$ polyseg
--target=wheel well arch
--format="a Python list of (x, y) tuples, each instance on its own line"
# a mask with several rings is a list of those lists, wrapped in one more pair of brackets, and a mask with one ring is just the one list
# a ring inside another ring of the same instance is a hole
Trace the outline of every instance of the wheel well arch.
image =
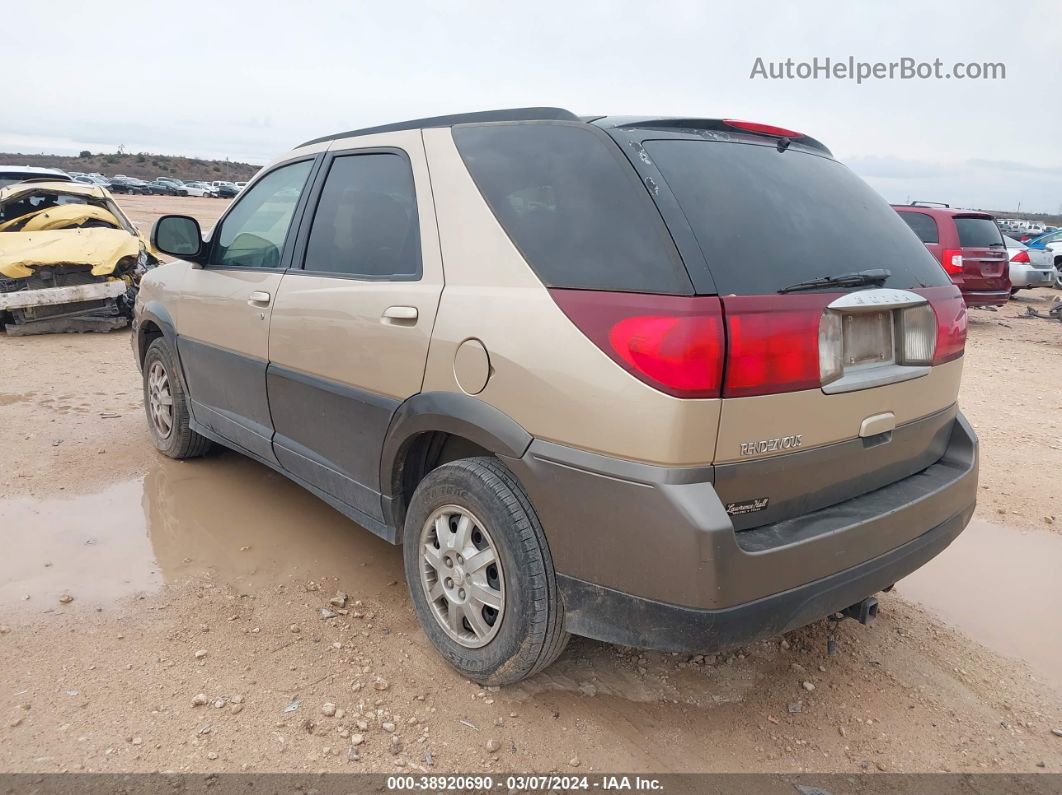
[(142, 366), (148, 347), (158, 337), (165, 337), (173, 342), (175, 338), (175, 331), (173, 321), (166, 309), (156, 301), (150, 301), (143, 309), (136, 327), (137, 341), (136, 351), (138, 360), (138, 364)]
[(155, 339), (161, 337), (165, 336), (161, 326), (152, 320), (147, 320), (141, 324), (138, 330), (138, 347), (137, 349), (139, 364), (143, 365), (144, 359), (148, 348)]
[(437, 392), (418, 394), (401, 405), (394, 415), (383, 445), (380, 479), (385, 521), (395, 528), (400, 539), (407, 507), (418, 484), (432, 470), (446, 463), (463, 458), (496, 455), (520, 458), (530, 445), (533, 437), (512, 418), (485, 402), (463, 394)]
[(464, 437), (442, 431), (423, 431), (409, 439), (396, 463), (392, 484), (391, 519), (400, 536), (407, 508), (418, 485), (431, 471), (447, 463), (466, 458), (490, 456), (495, 453)]

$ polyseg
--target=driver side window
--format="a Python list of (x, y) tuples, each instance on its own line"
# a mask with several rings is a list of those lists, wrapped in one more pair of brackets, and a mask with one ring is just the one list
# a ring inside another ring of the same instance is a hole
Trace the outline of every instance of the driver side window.
[(277, 168), (256, 182), (238, 201), (214, 235), (214, 243), (209, 264), (214, 266), (231, 267), (280, 268), (281, 256), (292, 218), (312, 165), (310, 159)]

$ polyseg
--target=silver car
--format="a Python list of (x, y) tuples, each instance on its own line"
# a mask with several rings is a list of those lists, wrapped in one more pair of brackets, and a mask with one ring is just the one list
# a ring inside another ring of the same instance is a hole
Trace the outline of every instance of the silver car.
[(1034, 245), (1029, 248), (1029, 257), (1037, 268), (1049, 267), (1054, 270), (1055, 287), (1062, 289), (1062, 230), (1058, 230), (1031, 241)]
[(1051, 261), (1050, 252), (1030, 248), (1023, 243), (1013, 238), (1004, 235), (1003, 239), (1007, 247), (1012, 294), (1021, 289), (1029, 289), (1037, 287), (1049, 287), (1053, 285), (1058, 274)]

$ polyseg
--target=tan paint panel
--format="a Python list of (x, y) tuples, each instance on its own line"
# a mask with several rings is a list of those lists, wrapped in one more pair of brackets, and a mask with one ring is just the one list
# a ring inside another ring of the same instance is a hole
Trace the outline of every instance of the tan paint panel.
[(957, 398), (963, 363), (962, 358), (933, 368), (928, 376), (905, 382), (852, 392), (829, 395), (817, 390), (724, 400), (715, 463), (750, 460), (785, 454), (791, 450), (744, 457), (740, 455), (741, 444), (795, 435), (802, 435), (801, 450), (858, 437), (862, 422), (873, 415), (892, 412), (897, 426), (928, 415), (952, 405)]
[(194, 267), (186, 263), (179, 263), (187, 269), (182, 279), (182, 288), (178, 301), (178, 331), (183, 336), (237, 353), (264, 360), (268, 353), (268, 327), (270, 307), (247, 304), (251, 292), (264, 291), (275, 297), (284, 271), (248, 271), (236, 269), (215, 269)]
[[(441, 285), (412, 282), (369, 282), (323, 276), (292, 274), (284, 278), (272, 315), (269, 336), (270, 362), (301, 372), (387, 396), (404, 399), (420, 391), (434, 314)], [(390, 324), (383, 321), (384, 310), (397, 305), (417, 307), (418, 317), (415, 325)]]
[(535, 437), (628, 459), (660, 464), (693, 465), (708, 463), (714, 451), (720, 400), (681, 400), (651, 389), (616, 365), (568, 320), (549, 295), (495, 219), (466, 170), (448, 129), (424, 130), (424, 140), (429, 159), (447, 281), (440, 305), (425, 373), (425, 390), (459, 391), (452, 366), (458, 345), (470, 337), (479, 338), (487, 349), (494, 372), (480, 398), (512, 417)]

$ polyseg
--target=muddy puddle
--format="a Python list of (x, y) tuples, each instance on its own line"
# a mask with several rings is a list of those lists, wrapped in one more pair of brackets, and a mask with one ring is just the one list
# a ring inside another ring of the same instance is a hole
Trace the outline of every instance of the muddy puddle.
[[(340, 589), (367, 596), (394, 590), (389, 583), (404, 581), (400, 549), (378, 539), (287, 479), (238, 454), (222, 453), (192, 462), (157, 461), (143, 478), (118, 483), (91, 495), (0, 499), (0, 536), (8, 542), (0, 555), (0, 614), (33, 613), (88, 607), (106, 607), (135, 594), (155, 592), (167, 584), (204, 580), (254, 594), (281, 584), (334, 579)], [(1041, 531), (1023, 531), (975, 521), (945, 552), (898, 585), (898, 592), (990, 649), (1028, 663), (1036, 677), (1062, 692), (1062, 634), (1057, 612), (1062, 596), (1062, 536)], [(648, 681), (615, 664), (610, 646), (581, 640), (584, 652), (561, 660), (545, 674), (521, 686), (521, 699), (553, 692), (608, 696), (639, 702), (667, 700), (708, 705), (688, 694), (710, 692), (713, 703), (741, 701), (756, 678), (724, 677), (705, 690), (700, 672), (672, 671), (666, 681)], [(411, 616), (408, 628), (427, 647)], [(64, 593), (75, 597), (68, 606), (59, 601)]]
[(919, 603), (946, 623), (1000, 654), (1027, 662), (1036, 677), (1062, 693), (1062, 621), (1059, 617), (1059, 606), (1062, 602), (1062, 536), (1044, 531), (1021, 530), (974, 520), (950, 547), (921, 569), (899, 583), (896, 589), (904, 598)]
[(158, 461), (142, 479), (118, 483), (95, 495), (0, 499), (0, 527), (9, 542), (0, 557), (0, 612), (61, 610), (60, 597), (67, 593), (75, 598), (71, 606), (104, 606), (134, 594), (154, 591), (167, 584), (203, 578), (251, 593), (280, 583), (335, 578), (349, 590), (369, 594), (403, 578), (400, 549), (380, 540), (282, 476), (240, 455), (224, 453), (204, 459), (186, 462)]

